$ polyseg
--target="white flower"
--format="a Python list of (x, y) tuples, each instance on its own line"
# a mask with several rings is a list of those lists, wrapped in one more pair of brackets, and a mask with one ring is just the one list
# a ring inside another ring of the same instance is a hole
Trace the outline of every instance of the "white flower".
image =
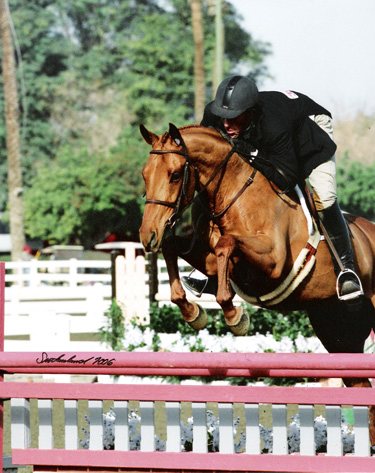
[(297, 415), (292, 417), (292, 420), (288, 427), (288, 449), (289, 453), (293, 453), (301, 451), (300, 450), (300, 427), (299, 416)]
[(144, 339), (144, 336), (142, 330), (138, 327), (131, 324), (127, 324), (125, 330), (125, 336), (123, 344), (125, 349), (127, 349), (131, 346), (135, 346), (136, 347), (142, 344)]
[(288, 337), (284, 336), (280, 341), (278, 347), (276, 351), (280, 353), (290, 353), (294, 351), (294, 344), (292, 340)]
[(103, 445), (104, 449), (109, 450), (114, 450), (115, 430), (114, 432), (115, 427), (115, 423), (116, 415), (114, 411), (111, 408), (107, 413), (103, 414)]
[(129, 444), (130, 450), (139, 450), (140, 448), (141, 436), (140, 438), (139, 429), (140, 421), (141, 421), (140, 417), (134, 410), (130, 411), (128, 416), (129, 434)]
[(326, 352), (326, 351), (319, 339), (316, 337), (305, 337), (300, 334), (299, 334), (295, 340), (296, 351), (306, 353), (310, 352), (315, 353), (322, 353)]
[(148, 327), (145, 328), (143, 335), (143, 343), (147, 346), (149, 350), (152, 350), (152, 346), (153, 338), (155, 334), (154, 330), (153, 330)]

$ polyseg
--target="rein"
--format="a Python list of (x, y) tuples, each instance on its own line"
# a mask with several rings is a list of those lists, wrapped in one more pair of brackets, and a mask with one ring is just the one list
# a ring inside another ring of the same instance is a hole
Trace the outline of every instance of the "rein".
[[(195, 199), (198, 199), (202, 193), (206, 190), (209, 185), (225, 167), (229, 160), (235, 152), (235, 147), (233, 146), (221, 162), (215, 169), (205, 184), (201, 184), (199, 180), (198, 170), (196, 166), (194, 166), (186, 149), (180, 150), (164, 150), (156, 149), (150, 151), (150, 154), (162, 155), (169, 154), (177, 154), (183, 156), (186, 161), (183, 173), (183, 182), (178, 196), (175, 202), (165, 201), (157, 199), (146, 199), (146, 204), (155, 204), (164, 206), (175, 209), (175, 210), (171, 217), (167, 221), (166, 226), (173, 227), (184, 211), (192, 205)], [(236, 201), (254, 180), (257, 170), (253, 167), (253, 171), (244, 184), (222, 211), (210, 213), (210, 220), (215, 221), (222, 217)], [(188, 170), (189, 166), (193, 166), (195, 179), (195, 190), (197, 194), (186, 206), (182, 208), (182, 201), (183, 197), (186, 197), (186, 192), (189, 176)]]
[(245, 182), (241, 189), (240, 189), (232, 199), (225, 207), (224, 209), (219, 212), (215, 213), (214, 212), (211, 216), (212, 220), (214, 221), (222, 217), (229, 209), (242, 194), (246, 189), (247, 187), (253, 183), (257, 170), (253, 167), (253, 172)]

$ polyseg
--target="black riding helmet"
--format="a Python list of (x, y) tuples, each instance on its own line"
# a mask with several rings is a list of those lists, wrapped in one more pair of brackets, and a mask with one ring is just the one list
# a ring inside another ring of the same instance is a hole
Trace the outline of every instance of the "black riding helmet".
[(231, 76), (223, 80), (218, 87), (214, 101), (210, 104), (210, 111), (215, 115), (222, 118), (232, 119), (238, 116), (255, 105), (258, 99), (258, 90), (254, 81), (247, 77), (237, 75), (235, 76)]

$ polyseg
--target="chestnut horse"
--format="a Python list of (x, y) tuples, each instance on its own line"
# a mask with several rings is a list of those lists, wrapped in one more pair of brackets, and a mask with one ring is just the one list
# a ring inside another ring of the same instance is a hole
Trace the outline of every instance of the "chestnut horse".
[[(241, 307), (235, 307), (232, 301), (236, 291), (246, 301), (255, 302), (257, 306), (271, 307), (284, 312), (299, 309), (306, 310), (316, 334), (329, 352), (363, 352), (364, 343), (375, 323), (375, 225), (362, 217), (347, 216), (351, 231), (358, 269), (365, 294), (364, 302), (357, 311), (350, 311), (345, 303), (338, 300), (336, 292), (336, 277), (331, 255), (327, 243), (316, 237), (316, 225), (311, 229), (299, 199), (292, 193), (284, 194), (246, 161), (232, 147), (216, 130), (195, 125), (178, 129), (170, 123), (169, 131), (160, 136), (148, 131), (142, 124), (140, 128), (145, 141), (152, 146), (149, 158), (142, 172), (146, 187), (146, 204), (139, 235), (146, 251), (156, 252), (162, 250), (167, 266), (171, 290), (171, 301), (177, 304), (185, 320), (197, 329), (205, 327), (205, 314), (197, 303), (188, 301), (180, 280), (177, 261), (178, 255), (207, 276), (218, 276), (217, 301), (223, 310), (226, 323), (235, 334), (245, 335), (248, 328), (248, 317)], [(187, 244), (182, 237), (176, 238), (170, 229), (192, 203), (199, 208), (194, 237)], [(346, 385), (371, 387), (369, 380), (345, 379)], [(375, 446), (375, 409), (371, 408), (371, 442)]]

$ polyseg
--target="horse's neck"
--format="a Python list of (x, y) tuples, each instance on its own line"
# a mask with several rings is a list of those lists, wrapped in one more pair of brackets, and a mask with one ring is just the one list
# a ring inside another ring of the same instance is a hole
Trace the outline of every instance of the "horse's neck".
[[(230, 144), (224, 140), (216, 130), (209, 128), (196, 126), (186, 128), (184, 138), (186, 142), (189, 154), (193, 160), (199, 171), (201, 178), (201, 184), (210, 181), (217, 177), (220, 178), (221, 172), (220, 173), (221, 167), (230, 153), (232, 148)], [(234, 161), (238, 161), (238, 158), (231, 157), (230, 160), (229, 167), (232, 167)]]
[[(287, 195), (278, 194), (276, 188), (258, 171), (253, 181), (238, 198), (236, 204), (231, 206), (222, 219), (221, 223), (229, 232), (233, 229), (238, 230), (239, 222), (243, 222), (243, 227), (247, 226), (247, 231), (258, 232), (287, 233), (291, 239), (299, 239), (301, 225), (305, 226), (305, 220), (301, 209), (297, 202)], [(235, 196), (253, 174), (254, 170), (249, 163), (236, 154), (230, 158), (223, 173), (217, 171), (232, 149), (229, 144), (225, 142), (215, 130), (199, 127), (195, 127), (188, 130), (187, 142), (189, 151), (199, 171), (201, 185), (205, 186), (209, 181), (207, 191), (209, 202), (215, 212), (220, 212)]]

